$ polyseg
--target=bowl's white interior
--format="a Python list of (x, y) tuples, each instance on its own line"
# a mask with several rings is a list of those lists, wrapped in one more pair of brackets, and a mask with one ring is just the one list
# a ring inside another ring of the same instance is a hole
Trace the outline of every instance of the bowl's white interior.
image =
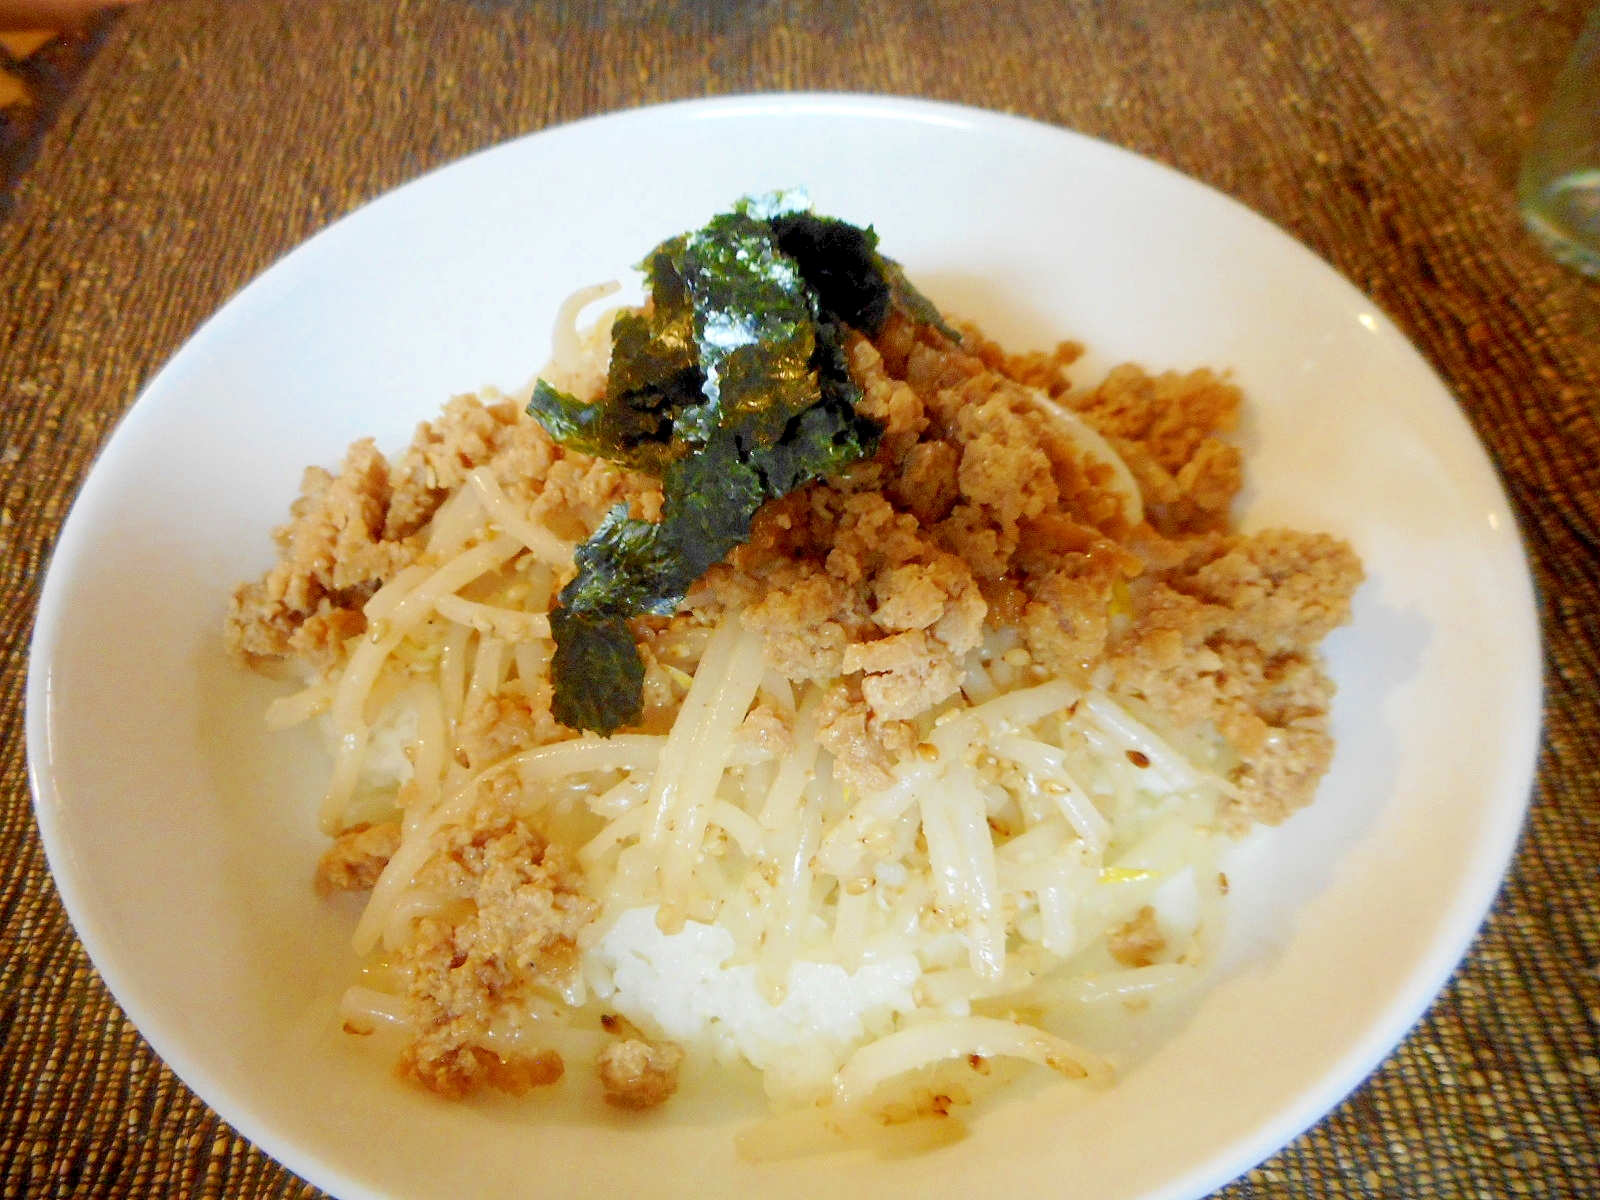
[[(1530, 588), (1512, 518), (1491, 469), (1450, 397), (1402, 336), (1353, 288), (1277, 229), (1203, 186), (1098, 142), (1008, 118), (910, 101), (766, 97), (649, 109), (563, 128), (485, 152), (397, 191), (314, 239), (241, 293), (156, 378), (102, 455), (62, 535), (40, 607), (29, 696), (29, 742), (41, 826), (63, 898), (97, 966), (141, 1030), (187, 1082), (251, 1138), (311, 1180), (345, 1197), (566, 1196), (957, 1196), (977, 1193), (1114, 1198), (1197, 1196), (1265, 1156), (1335, 1103), (1405, 1033), (1464, 951), (1497, 885), (1521, 823), (1538, 730), (1538, 654)], [(1354, 625), (1330, 639), (1340, 755), (1316, 805), (1270, 836), (1236, 867), (1229, 972), (1177, 1034), (1109, 1091), (1086, 1097), (1069, 1085), (1035, 1088), (991, 1108), (969, 1140), (926, 1158), (887, 1162), (851, 1155), (755, 1168), (735, 1159), (730, 1112), (692, 1103), (641, 1121), (581, 1114), (541, 1101), (446, 1104), (396, 1082), (385, 1059), (338, 1031), (332, 1002), (347, 980), (351, 908), (318, 902), (308, 882), (321, 843), (310, 815), (325, 763), (312, 735), (267, 736), (259, 715), (275, 686), (237, 671), (220, 650), (227, 593), (270, 562), (269, 528), (282, 520), (306, 463), (334, 463), (358, 435), (393, 450), (454, 391), (522, 386), (545, 357), (554, 308), (575, 285), (618, 276), (662, 237), (701, 223), (741, 194), (803, 183), (821, 211), (877, 227), (885, 247), (934, 298), (1019, 349), (1078, 337), (1100, 366), (1131, 357), (1150, 367), (1230, 366), (1251, 401), (1248, 526), (1288, 523), (1350, 537), (1369, 567)]]

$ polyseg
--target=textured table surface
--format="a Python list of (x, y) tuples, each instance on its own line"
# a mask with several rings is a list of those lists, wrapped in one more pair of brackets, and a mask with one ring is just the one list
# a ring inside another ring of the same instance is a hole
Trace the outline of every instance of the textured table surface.
[(171, 1075), (116, 1007), (73, 935), (49, 878), (29, 802), (22, 731), (26, 647), (38, 588), (58, 526), (98, 446), (152, 374), (233, 291), (311, 233), (381, 192), (472, 150), (581, 116), (670, 99), (750, 90), (839, 89), (927, 96), (1020, 113), (1110, 140), (1208, 182), (1283, 226), (1374, 297), (1441, 373), (1494, 458), (1522, 524), (1539, 587), (1546, 643), (1547, 725), (1529, 823), (1509, 879), (1467, 962), (1405, 1043), (1329, 1117), (1219, 1195), (1230, 1198), (1600, 1196), (1600, 364), (1600, 288), (1554, 267), (1521, 229), (1512, 204), (1516, 165), (1540, 104), (1583, 18), (1583, 3), (1367, 0), (1169, 5), (1164, 0), (808, 3), (803, 0), (591, 0), (157, 0), (116, 19), (46, 130), (0, 221), (0, 1001), (0, 1176), (6, 1197), (280, 1197), (318, 1194), (250, 1146)]

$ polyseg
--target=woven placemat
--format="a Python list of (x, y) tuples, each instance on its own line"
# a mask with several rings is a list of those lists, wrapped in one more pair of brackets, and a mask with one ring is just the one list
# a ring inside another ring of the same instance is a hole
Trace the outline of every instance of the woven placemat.
[(1540, 589), (1548, 658), (1547, 731), (1530, 821), (1510, 879), (1471, 956), (1407, 1042), (1330, 1117), (1219, 1195), (1227, 1197), (1487, 1197), (1600, 1195), (1600, 561), (1600, 289), (1554, 267), (1520, 229), (1510, 198), (1520, 146), (1583, 16), (1582, 3), (1313, 1), (1172, 5), (1159, 0), (1072, 4), (1050, 0), (865, 0), (849, 5), (761, 0), (614, 0), (572, 4), (473, 0), (157, 0), (120, 18), (51, 128), (0, 229), (0, 662), (0, 1175), (6, 1197), (280, 1197), (318, 1194), (234, 1134), (159, 1063), (109, 997), (68, 926), (48, 875), (29, 805), (21, 725), (26, 644), (42, 570), (65, 511), (99, 444), (151, 374), (222, 301), (279, 255), (344, 212), (427, 169), (506, 138), (593, 113), (686, 96), (771, 89), (838, 89), (922, 95), (1021, 113), (1111, 140), (1213, 184), (1290, 230), (1381, 304), (1446, 378), (1498, 465), (1522, 522)]

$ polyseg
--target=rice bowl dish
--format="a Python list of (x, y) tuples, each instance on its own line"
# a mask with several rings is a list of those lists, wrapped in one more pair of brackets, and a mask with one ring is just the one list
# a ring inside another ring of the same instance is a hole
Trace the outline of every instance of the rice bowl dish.
[[(983, 1185), (1144, 1197), (1200, 1196), (1260, 1159), (1336, 1102), (1400, 1036), (1451, 970), (1493, 893), (1520, 822), (1537, 724), (1537, 649), (1515, 527), (1481, 451), (1436, 379), (1366, 299), (1256, 217), (1174, 175), (1081, 138), (992, 115), (900, 101), (780, 97), (667, 108), (553, 132), (473, 159), (395, 195), (319, 238), (229, 305), (161, 375), (111, 441), (63, 532), (41, 605), (29, 697), (30, 760), (50, 864), (85, 946), (133, 1020), (181, 1077), (255, 1142), (322, 1187), (346, 1197), (525, 1194), (531, 1160), (549, 1195), (623, 1186), (669, 1194), (956, 1194)], [(1085, 383), (1132, 359), (1159, 370), (1231, 365), (1247, 398), (1245, 528), (1326, 529), (1356, 545), (1368, 572), (1352, 625), (1329, 638), (1338, 757), (1317, 801), (1229, 865), (1229, 933), (1215, 990), (1150, 1054), (1103, 1091), (1031, 1070), (975, 1119), (976, 1136), (921, 1157), (882, 1160), (853, 1152), (751, 1166), (735, 1153), (733, 1133), (757, 1117), (762, 1099), (718, 1102), (688, 1061), (679, 1094), (651, 1112), (609, 1115), (586, 1061), (574, 1056), (565, 1079), (594, 1087), (581, 1117), (529, 1097), (447, 1103), (392, 1078), (394, 1054), (340, 1029), (359, 905), (318, 900), (307, 881), (326, 842), (314, 829), (323, 751), (310, 727), (269, 735), (259, 713), (289, 686), (251, 679), (223, 660), (217, 635), (227, 589), (266, 566), (265, 530), (278, 521), (306, 462), (330, 464), (357, 437), (400, 452), (416, 420), (464, 385), (525, 378), (562, 295), (577, 281), (612, 278), (664, 232), (693, 225), (735, 196), (804, 177), (824, 210), (873, 221), (928, 295), (1014, 348), (1081, 336)], [(529, 225), (520, 181), (648, 163), (700, 161), (703, 177), (646, 221), (607, 198)], [(1011, 213), (1002, 228), (956, 219), (955, 212), (1000, 211)], [(549, 262), (549, 282), (526, 275), (528, 261)]]
[(740, 1137), (753, 1158), (876, 1138), (896, 1152), (961, 1136), (958, 1112), (996, 1080), (994, 1058), (1023, 1059), (1105, 1087), (1125, 1053), (1106, 1028), (1195, 988), (1216, 959), (1228, 887), (1217, 846), (1308, 804), (1333, 755), (1319, 641), (1347, 618), (1362, 568), (1347, 544), (1321, 533), (1233, 532), (1229, 508), (1243, 481), (1239, 389), (1209, 370), (1153, 377), (1128, 364), (1087, 387), (1071, 382), (1078, 344), (1017, 355), (947, 321), (862, 228), (814, 213), (802, 193), (751, 198), (645, 256), (648, 300), (578, 328), (578, 315), (608, 288), (579, 290), (552, 334), (558, 353), (523, 399), (458, 397), (393, 459), (358, 441), (337, 473), (309, 469), (271, 571), (236, 590), (227, 637), (245, 664), (297, 671), (303, 686), (268, 712), (275, 729), (320, 716), (335, 759), (319, 820), (333, 840), (317, 871), (318, 891), (371, 893), (352, 936), (364, 966), (340, 1006), (349, 1033), (402, 1032), (401, 1074), (446, 1098), (558, 1086), (574, 1057), (596, 1072), (611, 1106), (642, 1111), (670, 1101), (686, 1056), (754, 1066), (780, 1118)]

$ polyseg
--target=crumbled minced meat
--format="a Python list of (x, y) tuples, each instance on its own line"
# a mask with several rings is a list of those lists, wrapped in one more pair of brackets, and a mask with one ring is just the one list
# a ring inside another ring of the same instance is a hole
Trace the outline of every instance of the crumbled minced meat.
[[(1113, 695), (1184, 725), (1208, 722), (1231, 741), (1242, 758), (1229, 823), (1276, 822), (1309, 800), (1331, 754), (1325, 718), (1332, 687), (1320, 669), (1316, 643), (1348, 616), (1362, 568), (1347, 544), (1326, 535), (1274, 530), (1248, 536), (1227, 534), (1229, 508), (1242, 483), (1240, 452), (1224, 438), (1238, 424), (1239, 389), (1210, 371), (1150, 376), (1134, 366), (1117, 367), (1095, 389), (1074, 389), (1066, 372), (1082, 348), (1066, 342), (1051, 353), (1012, 357), (971, 329), (957, 346), (935, 331), (894, 316), (874, 342), (855, 334), (848, 349), (853, 374), (863, 389), (862, 409), (886, 425), (879, 456), (764, 507), (748, 541), (707, 577), (716, 598), (764, 636), (769, 663), (792, 680), (827, 684), (817, 734), (841, 782), (865, 792), (884, 786), (895, 763), (916, 747), (912, 723), (956, 693), (985, 627), (1016, 627), (1039, 669), (1086, 683), (1109, 670)], [(1033, 401), (1033, 388), (1065, 405), (1117, 447), (1145, 494), (1146, 524), (1130, 529), (1109, 467), (1088, 461)]]
[(734, 734), (737, 738), (774, 757), (791, 752), (794, 747), (793, 731), (789, 720), (764, 700), (754, 705)]
[(388, 463), (370, 440), (359, 441), (352, 446), (337, 477), (317, 466), (305, 470), (300, 496), (291, 507), (291, 523), (273, 532), (281, 560), (261, 581), (238, 588), (227, 620), (230, 645), (252, 660), (297, 656), (321, 666), (337, 661), (346, 638), (361, 633), (366, 626), (359, 609), (381, 584), (417, 556), (418, 547), (403, 540), (385, 540), (382, 530), (392, 493)]
[(607, 1103), (627, 1110), (642, 1110), (658, 1106), (676, 1092), (683, 1055), (681, 1047), (671, 1042), (654, 1043), (639, 1037), (629, 1037), (611, 1043), (597, 1058), (597, 1068)]
[(571, 732), (557, 722), (551, 711), (553, 688), (545, 678), (529, 680), (518, 677), (507, 681), (496, 692), (488, 693), (467, 704), (457, 725), (457, 745), (469, 768), (478, 769), (526, 749), (571, 737)]
[(371, 889), (400, 844), (401, 834), (398, 824), (391, 822), (374, 823), (362, 822), (341, 832), (320, 859), (315, 873), (314, 886), (318, 895), (326, 896), (338, 891), (363, 891)]
[(344, 660), (350, 639), (366, 631), (363, 604), (402, 568), (424, 559), (424, 540), (420, 533), (452, 489), (461, 485), (472, 470), (486, 465), (508, 496), (530, 505), (537, 516), (564, 537), (585, 538), (615, 503), (627, 503), (637, 517), (651, 518), (660, 513), (660, 484), (601, 460), (563, 450), (515, 402), (484, 403), (473, 396), (453, 398), (437, 420), (420, 424), (411, 445), (392, 466), (368, 439), (353, 444), (337, 476), (315, 466), (307, 470), (288, 524), (273, 532), (280, 560), (260, 581), (241, 586), (234, 595), (227, 620), (227, 640), (234, 651), (255, 665), (292, 656), (327, 674)]
[(1119, 964), (1130, 968), (1147, 967), (1154, 963), (1167, 944), (1158, 922), (1155, 909), (1147, 904), (1137, 912), (1134, 917), (1108, 934), (1107, 947), (1110, 954)]
[(442, 1095), (458, 1098), (486, 1085), (514, 1092), (556, 1081), (563, 1065), (554, 1051), (504, 1057), (491, 1048), (490, 1031), (502, 1024), (516, 1025), (537, 989), (561, 986), (578, 967), (577, 932), (593, 918), (598, 906), (583, 894), (581, 872), (574, 855), (497, 805), (437, 834), (435, 853), (417, 874), (416, 888), (448, 898), (455, 910), (418, 920), (413, 938), (400, 949), (396, 963), (409, 979), (406, 997), (416, 1034), (400, 1060), (402, 1072)]

